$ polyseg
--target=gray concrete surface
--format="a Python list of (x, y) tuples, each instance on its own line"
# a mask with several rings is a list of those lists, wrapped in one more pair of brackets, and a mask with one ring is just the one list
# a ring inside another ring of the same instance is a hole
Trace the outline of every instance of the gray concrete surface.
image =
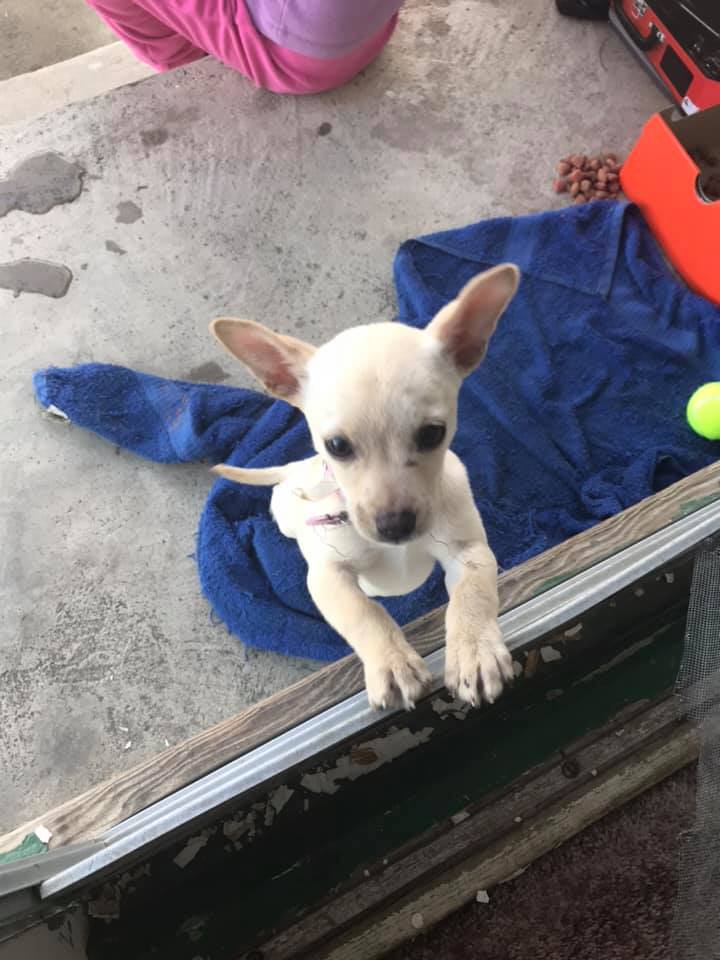
[(4, 125), (25, 122), (47, 114), (52, 111), (99, 96), (119, 87), (155, 75), (155, 71), (135, 58), (129, 49), (118, 40), (70, 59), (0, 81), (0, 136)]
[(117, 39), (92, 9), (80, 0), (0, 0), (0, 81), (23, 73), (30, 72), (92, 50)]
[[(315, 665), (249, 651), (210, 618), (191, 557), (195, 527), (211, 480), (203, 466), (160, 467), (126, 455), (83, 431), (45, 418), (34, 404), (29, 377), (36, 367), (94, 361), (115, 362), (176, 378), (208, 363), (231, 383), (248, 384), (207, 335), (207, 321), (218, 313), (238, 313), (317, 341), (353, 323), (393, 316), (392, 256), (405, 238), (495, 215), (524, 213), (554, 205), (550, 184), (555, 160), (573, 150), (627, 149), (647, 117), (665, 102), (607, 26), (560, 20), (548, 0), (511, 4), (488, 0), (415, 0), (408, 5), (394, 39), (378, 63), (341, 91), (309, 99), (280, 98), (261, 91), (209, 60), (9, 129), (0, 142), (0, 175), (33, 153), (53, 149), (89, 171), (79, 198), (40, 215), (14, 210), (0, 221), (0, 263), (28, 256), (66, 265), (74, 276), (67, 295), (58, 299), (0, 290), (3, 342), (0, 364), (2, 479), (0, 486), (0, 595), (4, 612), (0, 628), (0, 829), (9, 827), (289, 683)], [(142, 212), (134, 222), (117, 222), (118, 205), (133, 202)]]

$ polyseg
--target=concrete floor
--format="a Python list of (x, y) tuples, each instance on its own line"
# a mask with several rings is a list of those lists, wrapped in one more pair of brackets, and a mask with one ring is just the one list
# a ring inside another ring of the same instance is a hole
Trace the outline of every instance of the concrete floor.
[(112, 42), (116, 38), (94, 11), (81, 0), (45, 0), (41, 3), (33, 0), (0, 0), (0, 36), (2, 43), (2, 56), (0, 60), (0, 81), (62, 61)]
[[(210, 618), (191, 557), (194, 533), (211, 478), (202, 466), (167, 467), (142, 462), (75, 428), (47, 420), (33, 402), (30, 380), (34, 368), (95, 360), (119, 363), (178, 378), (206, 363), (217, 363), (235, 384), (248, 384), (206, 334), (209, 319), (221, 312), (241, 313), (316, 341), (356, 322), (393, 317), (392, 259), (398, 244), (408, 237), (494, 215), (523, 213), (555, 205), (549, 184), (556, 159), (573, 150), (628, 149), (648, 115), (666, 103), (607, 26), (561, 20), (549, 0), (510, 4), (489, 0), (412, 0), (394, 38), (379, 62), (345, 89), (316, 98), (285, 99), (254, 90), (247, 81), (209, 60), (6, 130), (0, 145), (0, 176), (34, 152), (53, 150), (80, 162), (89, 172), (79, 199), (39, 216), (15, 211), (0, 220), (0, 263), (32, 255), (68, 266), (74, 280), (61, 300), (0, 290), (4, 348), (0, 357), (1, 466), (0, 503), (0, 595), (5, 613), (0, 626), (0, 830), (10, 827), (290, 683), (316, 665), (249, 651)], [(143, 214), (133, 223), (117, 222), (118, 203), (137, 203)]]

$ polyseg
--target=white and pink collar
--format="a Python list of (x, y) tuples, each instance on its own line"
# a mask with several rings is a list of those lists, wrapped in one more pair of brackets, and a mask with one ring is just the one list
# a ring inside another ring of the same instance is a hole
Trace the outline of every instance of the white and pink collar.
[(345, 498), (335, 479), (330, 466), (326, 461), (322, 461), (322, 479), (312, 487), (306, 490), (296, 489), (295, 494), (301, 498), (312, 502), (333, 501), (328, 507), (334, 506), (339, 509), (329, 509), (323, 513), (312, 514), (306, 518), (306, 524), (310, 526), (341, 526), (349, 523), (348, 513), (343, 507), (345, 503)]

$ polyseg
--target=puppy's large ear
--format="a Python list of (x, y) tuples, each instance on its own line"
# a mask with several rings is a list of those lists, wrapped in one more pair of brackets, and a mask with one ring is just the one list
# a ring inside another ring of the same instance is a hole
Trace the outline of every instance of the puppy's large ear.
[(482, 361), (499, 318), (517, 290), (520, 276), (518, 268), (512, 264), (504, 264), (495, 267), (475, 277), (464, 287), (455, 300), (445, 306), (428, 325), (427, 332), (439, 340), (458, 371), (465, 376)]
[(315, 351), (314, 347), (290, 336), (276, 333), (253, 321), (221, 317), (211, 321), (210, 330), (222, 345), (251, 371), (270, 393), (296, 406), (300, 405), (302, 389), (306, 376), (306, 365)]

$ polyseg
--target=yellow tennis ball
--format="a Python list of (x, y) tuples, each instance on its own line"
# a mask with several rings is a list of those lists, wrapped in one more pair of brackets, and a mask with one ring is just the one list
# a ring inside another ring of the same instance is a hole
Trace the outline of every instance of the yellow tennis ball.
[(687, 405), (686, 414), (689, 425), (699, 435), (710, 440), (720, 440), (720, 382), (709, 382), (698, 388), (692, 395)]

